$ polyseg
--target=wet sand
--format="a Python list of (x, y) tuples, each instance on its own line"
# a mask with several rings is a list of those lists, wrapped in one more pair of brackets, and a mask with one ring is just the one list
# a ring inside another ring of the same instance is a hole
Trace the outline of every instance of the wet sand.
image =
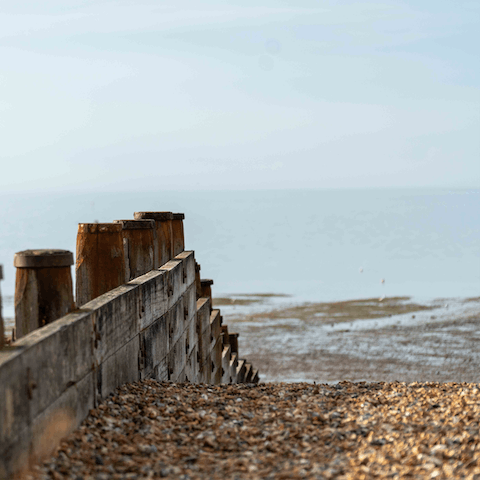
[(367, 381), (442, 382), (480, 382), (480, 298), (458, 299), (438, 299), (424, 304), (413, 301), (410, 297), (378, 298), (326, 303), (288, 304), (288, 299), (253, 295), (239, 297), (245, 301), (239, 305), (235, 296), (220, 298), (214, 301), (221, 308), (225, 323), (229, 324), (229, 329), (240, 333), (239, 341), (241, 353), (258, 366), (262, 381), (309, 382)]

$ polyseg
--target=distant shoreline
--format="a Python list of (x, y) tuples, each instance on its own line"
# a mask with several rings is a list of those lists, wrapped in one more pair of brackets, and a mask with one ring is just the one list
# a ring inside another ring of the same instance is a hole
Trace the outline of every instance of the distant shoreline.
[[(222, 309), (222, 313), (232, 316), (252, 315), (268, 317), (272, 315), (276, 317), (290, 315), (305, 319), (309, 317), (325, 315), (330, 312), (335, 314), (335, 323), (346, 322), (363, 319), (370, 319), (435, 309), (448, 304), (449, 301), (462, 304), (480, 302), (480, 297), (466, 297), (442, 298), (434, 299), (430, 302), (422, 302), (412, 301), (413, 297), (407, 296), (353, 299), (328, 302), (311, 302), (307, 301), (297, 302), (293, 295), (267, 292), (263, 293), (224, 294), (218, 297), (213, 296), (213, 307)], [(13, 296), (7, 295), (2, 297), (3, 307), (3, 316), (6, 332), (10, 332), (15, 324), (14, 314), (5, 315), (5, 305), (8, 305), (7, 311), (13, 311)], [(455, 316), (455, 311), (451, 314)]]

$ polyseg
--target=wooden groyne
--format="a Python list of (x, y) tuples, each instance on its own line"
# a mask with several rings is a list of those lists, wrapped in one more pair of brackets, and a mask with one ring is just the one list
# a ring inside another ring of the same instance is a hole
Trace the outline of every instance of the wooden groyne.
[[(238, 335), (229, 332), (218, 309), (212, 309), (211, 287), (214, 281), (200, 279), (200, 266), (195, 262), (194, 251), (184, 251), (183, 215), (169, 212), (136, 212), (133, 219), (101, 224), (79, 224), (76, 258), (76, 294), (74, 299), (71, 272), (73, 253), (62, 250), (30, 250), (17, 253), (14, 260), (17, 271), (15, 298), (15, 330), (17, 339), (0, 349), (0, 478), (8, 478), (53, 449), (62, 437), (75, 429), (98, 403), (123, 384), (149, 378), (162, 381), (202, 383), (258, 383), (258, 371), (238, 355)], [(3, 323), (0, 318), (0, 347), (4, 338)], [(51, 435), (51, 425), (55, 425), (55, 435)]]

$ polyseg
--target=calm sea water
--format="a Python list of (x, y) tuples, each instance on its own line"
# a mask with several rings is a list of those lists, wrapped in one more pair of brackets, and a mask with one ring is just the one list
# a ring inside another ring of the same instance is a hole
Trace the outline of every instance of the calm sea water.
[[(191, 192), (166, 192), (159, 188), (159, 192), (74, 194), (0, 195), (0, 263), (4, 263), (5, 277), (1, 286), (4, 295), (11, 296), (14, 291), (13, 255), (17, 251), (32, 248), (62, 248), (75, 251), (77, 223), (132, 218), (134, 210), (168, 210), (185, 213), (186, 248), (195, 250), (197, 260), (202, 266), (202, 278), (214, 278), (214, 295), (226, 294), (275, 292), (293, 295), (296, 300), (327, 301), (381, 296), (410, 295), (420, 299), (478, 296), (480, 292), (480, 190), (399, 189), (379, 190), (290, 190)], [(13, 316), (12, 302), (7, 300), (3, 315)]]

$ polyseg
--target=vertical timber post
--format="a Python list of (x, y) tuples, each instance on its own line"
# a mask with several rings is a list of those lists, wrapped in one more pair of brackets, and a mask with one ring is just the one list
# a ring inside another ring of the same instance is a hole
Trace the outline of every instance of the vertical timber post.
[(201, 266), (196, 261), (195, 263), (195, 276), (196, 294), (196, 298), (197, 300), (202, 297), (202, 291), (200, 274)]
[(71, 265), (73, 265), (73, 253), (65, 250), (28, 250), (15, 253), (14, 264), (16, 268), (15, 299), (15, 326), (17, 339), (65, 315), (74, 309), (73, 288), (71, 272)]
[(156, 234), (156, 247), (155, 251), (156, 255), (155, 268), (159, 268), (166, 263), (172, 258), (173, 251), (172, 234), (172, 220), (173, 216), (172, 212), (135, 212), (134, 217), (136, 220), (149, 219), (155, 220), (156, 226), (155, 230)]
[(184, 213), (173, 213), (172, 224), (172, 244), (173, 252), (172, 256), (174, 257), (183, 252), (185, 247), (184, 240), (184, 228), (183, 221), (185, 217)]
[(117, 223), (82, 223), (78, 226), (76, 260), (76, 296), (77, 308), (93, 299), (127, 282), (126, 269), (122, 232), (122, 225)]
[(210, 310), (212, 310), (212, 293), (211, 286), (214, 283), (212, 279), (201, 279), (201, 297), (204, 298), (209, 298), (210, 300)]
[(122, 224), (122, 230), (126, 275), (126, 280), (129, 281), (154, 269), (155, 220), (115, 220), (114, 223)]
[[(5, 332), (3, 319), (2, 310), (2, 303), (1, 288), (0, 291), (0, 349), (4, 347), (5, 341)], [(3, 265), (0, 265), (0, 281), (3, 280)]]

